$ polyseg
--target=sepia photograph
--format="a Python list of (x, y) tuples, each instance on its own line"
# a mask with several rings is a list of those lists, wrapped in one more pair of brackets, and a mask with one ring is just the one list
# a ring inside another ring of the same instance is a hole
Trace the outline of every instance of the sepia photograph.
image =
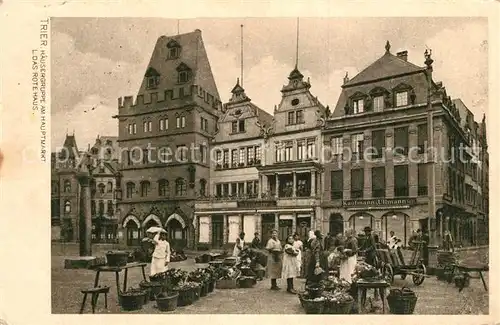
[(180, 314), (485, 315), (489, 315), (489, 142), (489, 36), (488, 17), (284, 17), (198, 18), (184, 19), (117, 17), (52, 17), (48, 23), (50, 39), (50, 219), (51, 313), (56, 314)]

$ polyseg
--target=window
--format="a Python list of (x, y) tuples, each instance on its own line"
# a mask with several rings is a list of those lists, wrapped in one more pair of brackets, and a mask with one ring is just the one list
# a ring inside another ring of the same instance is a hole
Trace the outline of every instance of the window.
[(206, 193), (207, 181), (205, 179), (201, 179), (200, 182), (200, 196), (204, 197), (205, 195), (206, 197)]
[(187, 193), (187, 189), (185, 180), (181, 178), (178, 178), (176, 181), (176, 188), (175, 190), (176, 196), (185, 196)]
[(336, 157), (342, 155), (343, 149), (343, 138), (341, 137), (334, 137), (332, 138), (331, 139), (331, 148), (332, 156)]
[(353, 103), (354, 114), (363, 113), (364, 109), (364, 100), (362, 99), (357, 99), (359, 100), (354, 100)]
[(407, 155), (408, 153), (408, 146), (409, 148), (408, 140), (408, 127), (399, 127), (401, 128), (396, 128), (394, 131), (394, 153), (396, 154), (403, 155)]
[(255, 147), (248, 147), (247, 150), (247, 156), (248, 162), (246, 162), (250, 165), (253, 165), (255, 162)]
[(291, 111), (293, 112), (288, 112), (288, 125), (292, 125), (295, 124), (295, 112)]
[(160, 82), (159, 76), (151, 76), (147, 77), (147, 89), (152, 89), (157, 88), (158, 84), (159, 86), (159, 80)]
[(248, 181), (247, 184), (247, 194), (250, 196), (254, 196), (256, 193), (256, 188), (254, 188), (255, 182), (253, 181)]
[(185, 116), (181, 116), (176, 118), (176, 127), (179, 128), (184, 128), (186, 123), (186, 121)]
[(297, 141), (297, 160), (298, 160), (302, 161), (304, 158), (304, 150), (305, 152), (304, 142), (302, 141)]
[(130, 135), (133, 134), (133, 124), (129, 124), (128, 127), (128, 132)]
[(427, 140), (427, 124), (422, 124), (418, 125), (418, 141), (417, 139), (418, 147), (418, 154), (422, 154), (424, 153)]
[(71, 182), (69, 180), (65, 180), (64, 183), (64, 192), (67, 193), (71, 192)]
[(241, 182), (239, 183), (237, 183), (237, 194), (239, 197), (243, 197), (245, 192), (245, 183)]
[(408, 192), (408, 166), (406, 165), (397, 165), (399, 166), (394, 166), (394, 196), (397, 197), (406, 197), (409, 195)]
[(331, 199), (333, 200), (338, 199), (342, 199), (343, 197), (343, 172), (342, 170), (338, 170), (336, 171), (332, 171), (331, 174)]
[(170, 149), (166, 147), (165, 147), (158, 149), (158, 159), (160, 163), (165, 163), (169, 162), (170, 156), (169, 158), (170, 153)]
[(97, 214), (96, 202), (97, 201), (93, 200), (91, 202), (91, 215), (94, 216)]
[(239, 149), (240, 152), (239, 153), (239, 163), (240, 165), (244, 165), (245, 163), (245, 151), (247, 151), (243, 148)]
[(229, 149), (228, 151), (227, 149), (223, 151), (223, 164), (224, 168), (227, 168), (229, 165)]
[(372, 158), (382, 158), (384, 153), (385, 147), (385, 130), (377, 130), (372, 132)]
[(283, 158), (282, 159), (283, 154), (283, 150), (284, 148), (282, 143), (276, 142), (275, 145), (275, 157), (276, 162), (281, 162)]
[(308, 140), (307, 141), (307, 159), (314, 159), (316, 156), (316, 146), (315, 139), (310, 139)]
[(204, 145), (200, 145), (200, 149), (201, 161), (202, 163), (206, 163), (207, 161), (207, 147)]
[(364, 170), (362, 169), (351, 169), (351, 199), (358, 199), (363, 198), (364, 178)]
[(150, 121), (147, 121), (143, 122), (143, 129), (144, 133), (151, 132), (152, 130), (152, 122)]
[(107, 186), (107, 191), (108, 193), (112, 193), (113, 189), (113, 183), (110, 181), (108, 181)]
[(245, 132), (245, 120), (239, 120), (238, 125), (238, 131), (241, 133)]
[(142, 181), (141, 184), (141, 196), (143, 197), (147, 197), (150, 191), (150, 182), (148, 181)]
[(187, 160), (187, 154), (188, 148), (184, 145), (178, 145), (177, 147), (176, 156), (179, 162), (186, 162)]
[(131, 182), (128, 182), (126, 185), (126, 198), (132, 198), (134, 193), (135, 193), (135, 184)]
[(380, 112), (384, 110), (384, 96), (377, 96), (373, 98), (373, 107), (375, 112)]
[(101, 216), (104, 214), (104, 201), (100, 200), (98, 204), (98, 215)]
[(159, 130), (161, 131), (168, 130), (168, 118), (164, 118), (159, 120)]
[(200, 120), (201, 128), (204, 131), (208, 131), (208, 120), (203, 117), (201, 117), (201, 122)]
[(296, 123), (299, 124), (304, 123), (304, 117), (303, 110), (299, 110), (297, 111), (296, 112)]
[(357, 134), (353, 134), (351, 140), (352, 147), (351, 148), (353, 155), (352, 159), (363, 159), (364, 145), (363, 147), (364, 139), (364, 135), (361, 133)]
[(260, 146), (256, 146), (255, 149), (255, 160), (257, 164), (260, 164), (261, 162), (261, 148)]
[(158, 195), (161, 197), (165, 197), (169, 195), (169, 182), (166, 180), (163, 179), (158, 181)]
[(386, 186), (385, 177), (385, 167), (375, 167), (371, 169), (372, 179), (372, 197), (374, 198), (378, 198), (385, 197), (385, 190)]
[(69, 200), (66, 200), (64, 204), (64, 212), (67, 214), (71, 213), (71, 204)]
[(427, 165), (425, 164), (419, 164), (418, 167), (418, 196), (426, 196), (428, 193), (427, 172)]
[(176, 46), (174, 47), (169, 48), (168, 53), (168, 58), (170, 59), (174, 59), (179, 57), (180, 49), (180, 48)]
[(114, 212), (113, 203), (111, 200), (108, 200), (107, 203), (107, 215), (109, 216), (113, 216)]
[(237, 121), (233, 121), (231, 127), (231, 133), (238, 133), (238, 123)]
[(178, 75), (178, 82), (181, 83), (185, 83), (189, 81), (189, 72), (187, 71), (180, 71)]
[(233, 167), (236, 167), (238, 164), (238, 149), (233, 149), (231, 152), (231, 163)]
[(231, 196), (233, 197), (237, 195), (237, 183), (231, 183)]
[(146, 164), (150, 161), (149, 156), (149, 150), (147, 149), (143, 149), (142, 163), (145, 164)]
[(222, 195), (222, 185), (220, 184), (216, 184), (216, 197), (221, 197)]
[(103, 183), (99, 183), (98, 188), (100, 194), (104, 194), (105, 192), (105, 185)]
[(402, 91), (404, 92), (400, 92), (396, 93), (396, 107), (407, 106), (408, 104), (408, 92), (406, 91)]
[(224, 197), (228, 197), (229, 195), (229, 185), (228, 183), (224, 183), (223, 185), (222, 183), (222, 196)]
[(292, 142), (289, 142), (285, 143), (284, 157), (284, 161), (291, 161), (292, 159), (293, 144)]

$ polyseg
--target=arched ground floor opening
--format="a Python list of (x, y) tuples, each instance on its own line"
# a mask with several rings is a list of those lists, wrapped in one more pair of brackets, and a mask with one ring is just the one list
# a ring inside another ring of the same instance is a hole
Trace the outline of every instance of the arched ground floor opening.
[(125, 239), (127, 246), (139, 246), (141, 241), (141, 225), (139, 221), (136, 216), (130, 215), (124, 219), (124, 220), (122, 225), (125, 230)]
[(170, 216), (167, 219), (165, 226), (167, 233), (169, 242), (172, 248), (178, 250), (186, 248), (188, 244), (188, 227), (186, 223), (182, 217), (175, 213)]
[(388, 242), (390, 238), (390, 232), (393, 231), (395, 236), (400, 239), (405, 247), (407, 246), (412, 233), (412, 226), (410, 221), (410, 217), (406, 214), (402, 212), (396, 211), (391, 211), (384, 214), (381, 219), (381, 223), (380, 238), (386, 242)]
[(343, 234), (344, 232), (344, 221), (342, 215), (338, 213), (332, 213), (329, 218), (328, 229), (329, 234), (334, 237), (338, 234)]
[(350, 229), (354, 229), (355, 230), (357, 234), (363, 234), (364, 236), (364, 228), (367, 227), (374, 228), (374, 216), (366, 212), (357, 212), (350, 217), (348, 221), (349, 227)]

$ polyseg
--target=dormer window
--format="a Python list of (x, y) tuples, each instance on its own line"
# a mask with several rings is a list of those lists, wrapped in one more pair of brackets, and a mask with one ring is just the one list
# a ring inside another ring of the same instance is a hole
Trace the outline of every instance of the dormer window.
[(167, 45), (168, 53), (168, 59), (175, 59), (179, 58), (180, 54), (181, 47), (180, 46), (175, 40), (170, 40)]
[(160, 75), (154, 68), (150, 67), (146, 72), (145, 76), (146, 80), (146, 88), (149, 89), (154, 89), (158, 87), (160, 80)]
[(178, 73), (178, 83), (185, 83), (189, 81), (191, 76), (191, 69), (185, 63), (181, 63), (176, 69)]
[(398, 107), (407, 106), (408, 104), (408, 92), (406, 91), (396, 92), (396, 106)]
[(242, 120), (234, 121), (232, 123), (231, 130), (233, 134), (240, 133), (244, 133), (245, 131), (245, 121), (243, 118)]
[(363, 113), (364, 111), (364, 100), (362, 99), (358, 99), (353, 101), (353, 108), (354, 114)]

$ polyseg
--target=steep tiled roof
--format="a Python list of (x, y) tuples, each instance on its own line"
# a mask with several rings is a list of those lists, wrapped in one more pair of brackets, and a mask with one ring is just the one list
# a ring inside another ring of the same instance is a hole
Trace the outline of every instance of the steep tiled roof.
[[(172, 89), (178, 85), (177, 74), (178, 68), (191, 70), (193, 74), (192, 79), (186, 84), (190, 85), (194, 84), (199, 86), (219, 100), (220, 99), (202, 38), (201, 30), (196, 30), (193, 32), (172, 36), (162, 36), (158, 39), (154, 49), (149, 63), (145, 73), (149, 75), (160, 75), (158, 87), (155, 91)], [(179, 58), (169, 59), (169, 46), (180, 46)], [(148, 92), (147, 87), (147, 80), (144, 79), (137, 94), (144, 94)]]
[(373, 81), (385, 77), (395, 76), (410, 73), (422, 71), (424, 68), (420, 67), (392, 54), (388, 50), (384, 55), (359, 73), (354, 77), (343, 85), (343, 87), (348, 87), (353, 85)]

